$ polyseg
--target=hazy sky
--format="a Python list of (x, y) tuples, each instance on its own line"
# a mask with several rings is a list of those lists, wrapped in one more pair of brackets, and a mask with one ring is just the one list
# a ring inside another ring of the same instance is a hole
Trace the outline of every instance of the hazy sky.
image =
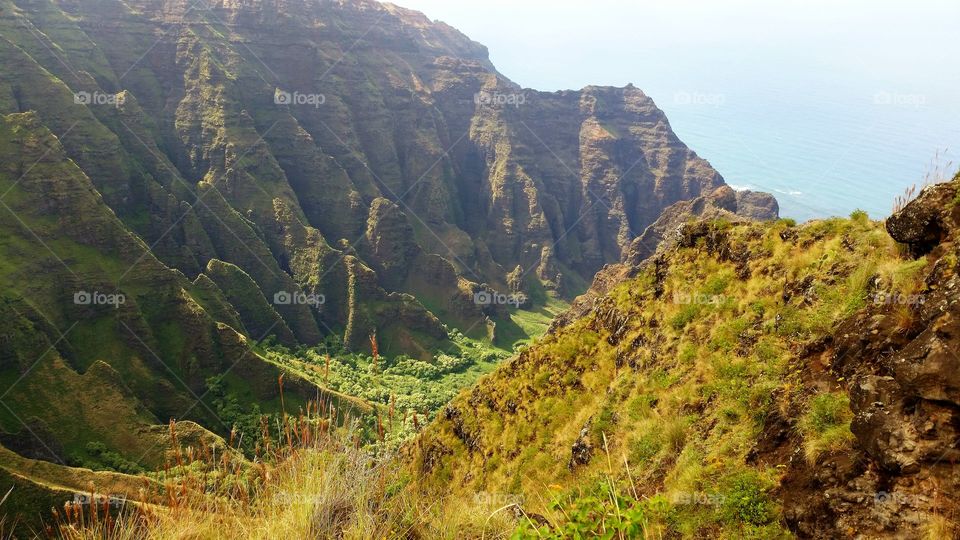
[(730, 76), (755, 75), (763, 69), (780, 78), (789, 67), (820, 68), (823, 72), (844, 73), (849, 77), (918, 87), (947, 79), (958, 82), (960, 46), (956, 37), (960, 30), (960, 2), (955, 0), (865, 1), (676, 0), (653, 2), (602, 0), (579, 1), (503, 0), (461, 1), (453, 0), (397, 0), (397, 4), (423, 11), (428, 17), (446, 22), (489, 47), (493, 61), (503, 73), (522, 85), (543, 90), (579, 88), (588, 84), (622, 85), (631, 82), (641, 87), (664, 77), (683, 77), (690, 69)]
[(937, 150), (949, 150), (948, 157), (960, 151), (960, 0), (870, 1), (675, 0), (656, 2), (601, 0), (580, 1), (502, 0), (395, 0), (397, 4), (422, 11), (430, 18), (448, 23), (489, 48), (491, 59), (499, 71), (522, 86), (543, 90), (578, 89), (590, 84), (622, 86), (631, 82), (646, 92), (665, 110), (679, 136), (714, 165), (730, 183), (777, 193), (786, 215), (802, 218), (847, 212), (860, 205), (879, 218), (889, 212), (889, 201), (907, 185), (921, 180)]

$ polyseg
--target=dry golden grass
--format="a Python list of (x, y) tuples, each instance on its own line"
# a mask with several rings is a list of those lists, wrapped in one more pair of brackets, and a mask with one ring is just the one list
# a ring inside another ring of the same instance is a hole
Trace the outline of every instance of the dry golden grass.
[(923, 528), (923, 538), (927, 540), (939, 540), (951, 538), (957, 538), (960, 533), (960, 526), (954, 521), (942, 515), (932, 515), (927, 517), (927, 521)]
[(505, 538), (516, 525), (510, 513), (494, 507), (490, 501), (465, 501), (439, 500), (430, 505), (410, 494), (396, 460), (358, 448), (358, 436), (347, 420), (331, 429), (333, 418), (325, 407), (312, 404), (299, 417), (288, 416), (284, 427), (273, 432), (265, 426), (257, 458), (247, 462), (237, 451), (217, 454), (207, 449), (182, 448), (178, 440), (176, 423), (171, 422), (170, 435), (172, 442), (171, 465), (160, 475), (164, 483), (164, 505), (151, 504), (146, 497), (136, 503), (128, 502), (119, 512), (107, 497), (98, 496), (91, 487), (89, 498), (94, 504), (69, 503), (53, 512), (54, 523), (46, 529), (47, 536), (72, 540), (128, 540), (234, 538), (239, 539), (265, 539), (333, 538), (342, 539), (401, 538)]

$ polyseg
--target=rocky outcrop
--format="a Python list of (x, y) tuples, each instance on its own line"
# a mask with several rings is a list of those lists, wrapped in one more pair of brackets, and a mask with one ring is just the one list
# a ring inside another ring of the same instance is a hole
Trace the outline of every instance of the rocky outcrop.
[(582, 317), (594, 308), (594, 303), (617, 284), (635, 275), (643, 264), (659, 250), (669, 250), (683, 239), (682, 229), (685, 224), (693, 220), (710, 220), (721, 219), (733, 222), (748, 220), (768, 221), (778, 218), (779, 208), (775, 198), (768, 194), (746, 191), (736, 191), (728, 186), (722, 186), (708, 194), (686, 201), (678, 202), (666, 208), (657, 220), (646, 228), (643, 233), (631, 242), (620, 263), (607, 265), (595, 275), (590, 289), (575, 299), (570, 309), (555, 320), (550, 329), (555, 330)]
[(960, 178), (952, 182), (931, 186), (887, 220), (886, 227), (892, 237), (904, 245), (904, 254), (926, 258), (921, 271), (922, 289), (913, 295), (886, 292), (891, 283), (876, 282), (866, 308), (840, 325), (832, 337), (832, 369), (848, 391), (854, 418), (851, 427), (857, 441), (857, 453), (837, 461), (811, 491), (804, 491), (803, 473), (792, 474), (786, 490), (802, 493), (788, 519), (807, 537), (829, 538), (835, 531), (856, 530), (878, 538), (915, 537), (905, 532), (921, 530), (926, 524), (923, 516), (951, 514), (960, 486), (955, 464), (960, 460), (960, 377), (960, 274), (958, 241), (960, 230), (960, 208), (957, 204)]
[(917, 198), (886, 220), (886, 228), (894, 239), (908, 246), (910, 253), (917, 257), (925, 255), (946, 242), (957, 230), (958, 219), (955, 184), (945, 183), (930, 186), (924, 189)]
[[(226, 296), (231, 305), (236, 309), (245, 329), (256, 339), (262, 339), (270, 335), (276, 336), (281, 343), (293, 346), (296, 342), (296, 338), (270, 302), (263, 295), (252, 278), (235, 265), (214, 259), (210, 259), (203, 275), (213, 281)], [(288, 303), (287, 297), (278, 292), (277, 299)]]
[(776, 200), (768, 194), (745, 191), (736, 191), (726, 185), (707, 195), (688, 201), (681, 201), (667, 208), (660, 217), (637, 238), (632, 242), (623, 262), (635, 267), (654, 254), (661, 245), (667, 250), (679, 240), (679, 235), (674, 233), (687, 221), (699, 219), (723, 219), (734, 221), (745, 219), (764, 221), (777, 219), (779, 210)]

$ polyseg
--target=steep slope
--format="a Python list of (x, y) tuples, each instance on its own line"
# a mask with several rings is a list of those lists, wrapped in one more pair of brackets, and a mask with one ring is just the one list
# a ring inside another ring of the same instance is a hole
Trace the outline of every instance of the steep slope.
[[(278, 338), (312, 344), (333, 333), (359, 348), (373, 331), (397, 333), (418, 352), (443, 340), (442, 327), (419, 305), (391, 292), (412, 293), (445, 321), (474, 336), (492, 332), (488, 314), (464, 301), (477, 291), (519, 289), (542, 304), (542, 285), (568, 296), (580, 292), (603, 264), (619, 260), (633, 239), (669, 205), (721, 186), (723, 178), (677, 139), (661, 111), (640, 90), (590, 87), (578, 92), (545, 93), (521, 89), (495, 72), (483, 48), (449, 27), (402, 8), (369, 1), (311, 0), (291, 3), (91, 2), (4, 2), (0, 16), (0, 52), (5, 69), (0, 76), (0, 113), (36, 110), (39, 120), (62, 139), (65, 152), (91, 179), (107, 204), (129, 229), (141, 237), (160, 261), (194, 279), (215, 259), (233, 265), (251, 277), (268, 301), (283, 293), (324, 296), (328, 303), (316, 311), (297, 303), (273, 305), (285, 324), (277, 326)], [(442, 292), (424, 296), (423, 283), (402, 276), (425, 261)], [(410, 332), (390, 317), (400, 309), (421, 325)], [(381, 301), (399, 304), (389, 309), (370, 308)], [(397, 209), (385, 215), (383, 201), (393, 202)], [(387, 227), (394, 231), (385, 237), (370, 235)]]
[(857, 440), (853, 452), (812, 467), (805, 463), (792, 467), (782, 483), (788, 522), (806, 536), (827, 538), (853, 530), (874, 531), (877, 536), (895, 536), (902, 531), (927, 531), (931, 537), (956, 537), (957, 495), (960, 491), (958, 476), (960, 403), (957, 376), (960, 365), (960, 276), (960, 176), (951, 183), (931, 186), (886, 222), (887, 231), (915, 261), (909, 266), (915, 290), (890, 291), (888, 281), (874, 280), (874, 302), (841, 324), (812, 355), (828, 358), (832, 373), (848, 393), (853, 419), (850, 427)]
[(619, 263), (606, 265), (596, 274), (590, 288), (582, 295), (575, 299), (569, 310), (556, 318), (552, 325), (554, 329), (571, 323), (589, 313), (597, 299), (624, 280), (635, 276), (642, 263), (653, 255), (658, 249), (673, 247), (682, 237), (679, 232), (686, 223), (692, 219), (710, 220), (721, 219), (736, 221), (741, 216), (761, 221), (774, 219), (779, 214), (776, 200), (764, 194), (747, 191), (736, 191), (728, 186), (722, 186), (714, 191), (690, 200), (678, 202), (665, 209), (659, 218), (645, 229), (642, 234), (633, 240)]
[(886, 224), (890, 234), (863, 214), (794, 226), (743, 223), (718, 214), (679, 224), (674, 240), (616, 284), (593, 296), (586, 316), (570, 321), (462, 394), (407, 449), (413, 487), (426, 496), (490, 494), (499, 501), (519, 502), (531, 520), (521, 519), (523, 528), (546, 522), (571, 534), (627, 522), (648, 534), (705, 537), (781, 536), (787, 528), (804, 537), (949, 537), (957, 500), (955, 367), (958, 251), (956, 242), (960, 212), (960, 176), (951, 183), (932, 186)]
[[(128, 231), (104, 202), (82, 170), (66, 156), (60, 141), (42, 126), (33, 112), (0, 116), (0, 227), (5, 233), (0, 244), (0, 279), (4, 284), (0, 308), (5, 324), (0, 332), (0, 444), (24, 456), (53, 462), (134, 472), (163, 465), (166, 446), (165, 430), (155, 428), (173, 418), (189, 418), (225, 435), (231, 429), (209, 405), (208, 377), (231, 373), (230, 388), (244, 397), (243, 408), (260, 404), (266, 413), (276, 409), (278, 369), (261, 357), (245, 337), (210, 314), (223, 311), (226, 301), (217, 289), (203, 288), (158, 261), (140, 239)], [(290, 382), (290, 403), (301, 403), (324, 391), (306, 383)]]
[[(336, 351), (346, 372), (332, 381), (353, 392), (357, 381), (378, 381), (372, 391), (383, 404), (397, 397), (388, 382), (400, 379), (407, 394), (398, 400), (420, 414), (436, 410), (441, 381), (461, 387), (505, 353), (482, 350), (471, 338), (508, 348), (543, 331), (531, 319), (544, 318), (581, 291), (601, 265), (621, 260), (636, 237), (672, 205), (722, 187), (722, 177), (679, 140), (651, 99), (632, 86), (549, 93), (521, 89), (495, 72), (483, 48), (451, 28), (399, 7), (369, 1), (223, 2), (211, 5), (186, 1), (0, 0), (0, 309), (7, 324), (0, 335), (0, 444), (26, 458), (64, 466), (134, 472), (161, 467), (168, 456), (163, 427), (173, 418), (191, 420), (209, 441), (228, 436), (236, 424), (257, 431), (260, 414), (280, 410), (279, 375), (284, 372), (290, 410), (317, 396), (336, 402), (338, 412), (353, 411), (361, 431), (375, 425), (372, 405), (315, 384), (325, 353)], [(411, 390), (421, 372), (437, 375), (430, 392)], [(15, 480), (45, 492), (49, 479), (23, 474)], [(5, 458), (2, 464), (12, 474), (24, 462)], [(379, 378), (378, 358), (392, 372)], [(506, 296), (516, 305), (481, 300)], [(758, 207), (776, 208), (768, 195)]]

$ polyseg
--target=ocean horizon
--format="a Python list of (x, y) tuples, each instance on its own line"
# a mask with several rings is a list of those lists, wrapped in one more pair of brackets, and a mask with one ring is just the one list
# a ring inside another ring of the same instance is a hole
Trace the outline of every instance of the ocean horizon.
[(782, 216), (802, 221), (833, 216), (845, 216), (858, 209), (866, 210), (872, 219), (883, 219), (891, 213), (895, 198), (913, 186), (921, 187), (925, 182), (950, 179), (957, 170), (960, 147), (960, 114), (940, 96), (913, 89), (870, 87), (843, 90), (807, 89), (799, 95), (797, 89), (754, 86), (749, 90), (704, 84), (680, 90), (666, 85), (652, 85), (647, 92), (664, 111), (678, 136), (719, 171), (731, 187), (772, 193), (779, 200)]

